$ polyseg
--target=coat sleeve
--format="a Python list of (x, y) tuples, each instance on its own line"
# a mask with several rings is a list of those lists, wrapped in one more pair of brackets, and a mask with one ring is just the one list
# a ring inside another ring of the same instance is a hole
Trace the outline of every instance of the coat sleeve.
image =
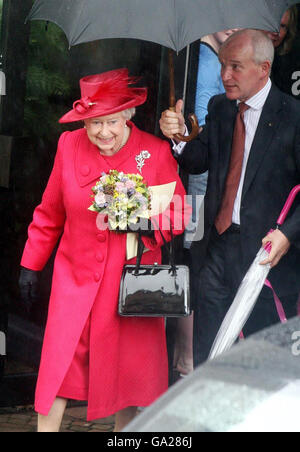
[(171, 240), (171, 234), (170, 229), (172, 225), (174, 236), (182, 234), (189, 222), (191, 211), (191, 206), (187, 203), (186, 192), (178, 173), (178, 166), (177, 162), (172, 155), (169, 143), (165, 141), (162, 141), (161, 149), (159, 150), (158, 167), (158, 185), (164, 185), (176, 181), (176, 187), (173, 197), (169, 206), (162, 214), (152, 217), (151, 219), (155, 232), (155, 239), (143, 238), (144, 244), (148, 249), (152, 250), (163, 245), (163, 241), (158, 226), (158, 224), (167, 242)]
[(65, 138), (69, 132), (65, 132), (60, 138), (54, 164), (47, 186), (43, 195), (41, 203), (34, 211), (33, 220), (28, 229), (28, 239), (26, 243), (21, 262), (23, 267), (36, 271), (40, 271), (44, 268), (60, 237), (64, 227), (66, 215), (64, 205), (62, 189), (63, 185), (62, 174), (62, 157)]
[(203, 126), (203, 130), (196, 139), (191, 141), (186, 144), (183, 151), (181, 155), (175, 156), (181, 168), (188, 173), (193, 175), (205, 173), (209, 168), (209, 138), (211, 119), (215, 114), (213, 113), (213, 109), (216, 96), (215, 96), (209, 101), (208, 108), (208, 113), (206, 117), (205, 124)]
[[(300, 249), (300, 195), (299, 193), (295, 201), (297, 206), (294, 211), (293, 214), (288, 217), (284, 224), (280, 228), (282, 232), (289, 240), (289, 241), (299, 249)], [(299, 185), (300, 183), (300, 127), (298, 127), (297, 132), (295, 136), (295, 145), (294, 143), (295, 151), (295, 159), (299, 177)]]

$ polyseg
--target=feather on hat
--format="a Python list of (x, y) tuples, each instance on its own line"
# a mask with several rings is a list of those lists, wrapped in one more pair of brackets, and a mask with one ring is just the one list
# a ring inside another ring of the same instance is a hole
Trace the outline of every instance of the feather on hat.
[(81, 99), (74, 102), (73, 109), (63, 116), (58, 122), (65, 123), (79, 121), (90, 118), (110, 115), (121, 111), (141, 105), (147, 100), (147, 88), (134, 88), (130, 86), (138, 82), (138, 77), (130, 77), (128, 73), (128, 69), (123, 68), (95, 75), (85, 77), (80, 80), (81, 95)]

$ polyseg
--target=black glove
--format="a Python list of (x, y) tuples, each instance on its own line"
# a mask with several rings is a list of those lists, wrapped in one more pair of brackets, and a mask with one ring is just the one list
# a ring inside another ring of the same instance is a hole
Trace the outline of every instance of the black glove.
[(130, 225), (129, 230), (129, 232), (135, 232), (139, 233), (142, 237), (145, 237), (154, 238), (155, 234), (154, 235), (154, 231), (152, 228), (152, 224), (150, 219), (140, 219), (138, 222), (138, 223)]
[(128, 225), (126, 229), (122, 230), (123, 229), (118, 229), (114, 232), (126, 234), (132, 232), (138, 233), (139, 234), (143, 237), (155, 238), (154, 230), (151, 229), (152, 225), (151, 220), (147, 219), (139, 219), (139, 220), (136, 224), (132, 223)]
[(29, 312), (33, 304), (38, 298), (38, 278), (39, 272), (27, 269), (28, 268), (21, 267), (20, 275), (19, 280), (19, 286), (20, 290), (21, 300), (26, 306), (28, 312)]

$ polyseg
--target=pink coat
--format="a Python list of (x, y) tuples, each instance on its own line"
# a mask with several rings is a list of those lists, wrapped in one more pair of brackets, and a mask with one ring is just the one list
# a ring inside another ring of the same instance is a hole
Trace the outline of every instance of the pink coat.
[[(105, 231), (99, 231), (96, 224), (97, 214), (88, 210), (91, 203), (91, 189), (102, 173), (114, 169), (128, 173), (138, 173), (136, 157), (143, 150), (147, 150), (151, 155), (142, 168), (142, 174), (149, 185), (158, 185), (176, 181), (176, 194), (183, 198), (185, 192), (177, 173), (177, 165), (171, 154), (168, 143), (141, 131), (129, 122), (132, 131), (129, 141), (115, 156), (104, 158), (88, 139), (85, 129), (64, 133), (60, 138), (54, 167), (40, 205), (36, 208), (21, 263), (24, 267), (39, 271), (43, 269), (60, 237), (60, 241), (55, 261), (49, 310), (36, 393), (36, 411), (47, 416), (69, 368), (87, 320), (91, 316), (88, 420), (105, 417), (129, 406), (148, 406), (168, 388), (168, 367), (164, 323), (163, 319), (120, 318), (117, 313), (119, 285), (123, 267), (126, 263), (126, 235)], [(150, 251), (143, 256), (143, 263), (160, 262), (162, 239), (156, 230), (154, 239), (144, 239), (145, 245)], [(184, 208), (175, 208), (175, 215), (182, 217)], [(168, 231), (164, 234), (169, 241), (171, 236)], [(174, 234), (183, 233), (184, 226)]]

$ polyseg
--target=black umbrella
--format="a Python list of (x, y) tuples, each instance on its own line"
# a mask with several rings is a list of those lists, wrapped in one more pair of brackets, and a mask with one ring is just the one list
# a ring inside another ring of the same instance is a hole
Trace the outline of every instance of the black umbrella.
[[(44, 20), (53, 22), (63, 29), (71, 46), (100, 39), (111, 38), (132, 38), (145, 40), (160, 44), (178, 52), (196, 40), (208, 34), (233, 28), (253, 28), (274, 31), (278, 30), (281, 18), (286, 9), (298, 2), (296, 0), (155, 0), (36, 0), (27, 20)], [(175, 108), (175, 99), (173, 86), (171, 83), (170, 102), (171, 107)], [(197, 135), (199, 131), (199, 126), (193, 117), (193, 135)]]

